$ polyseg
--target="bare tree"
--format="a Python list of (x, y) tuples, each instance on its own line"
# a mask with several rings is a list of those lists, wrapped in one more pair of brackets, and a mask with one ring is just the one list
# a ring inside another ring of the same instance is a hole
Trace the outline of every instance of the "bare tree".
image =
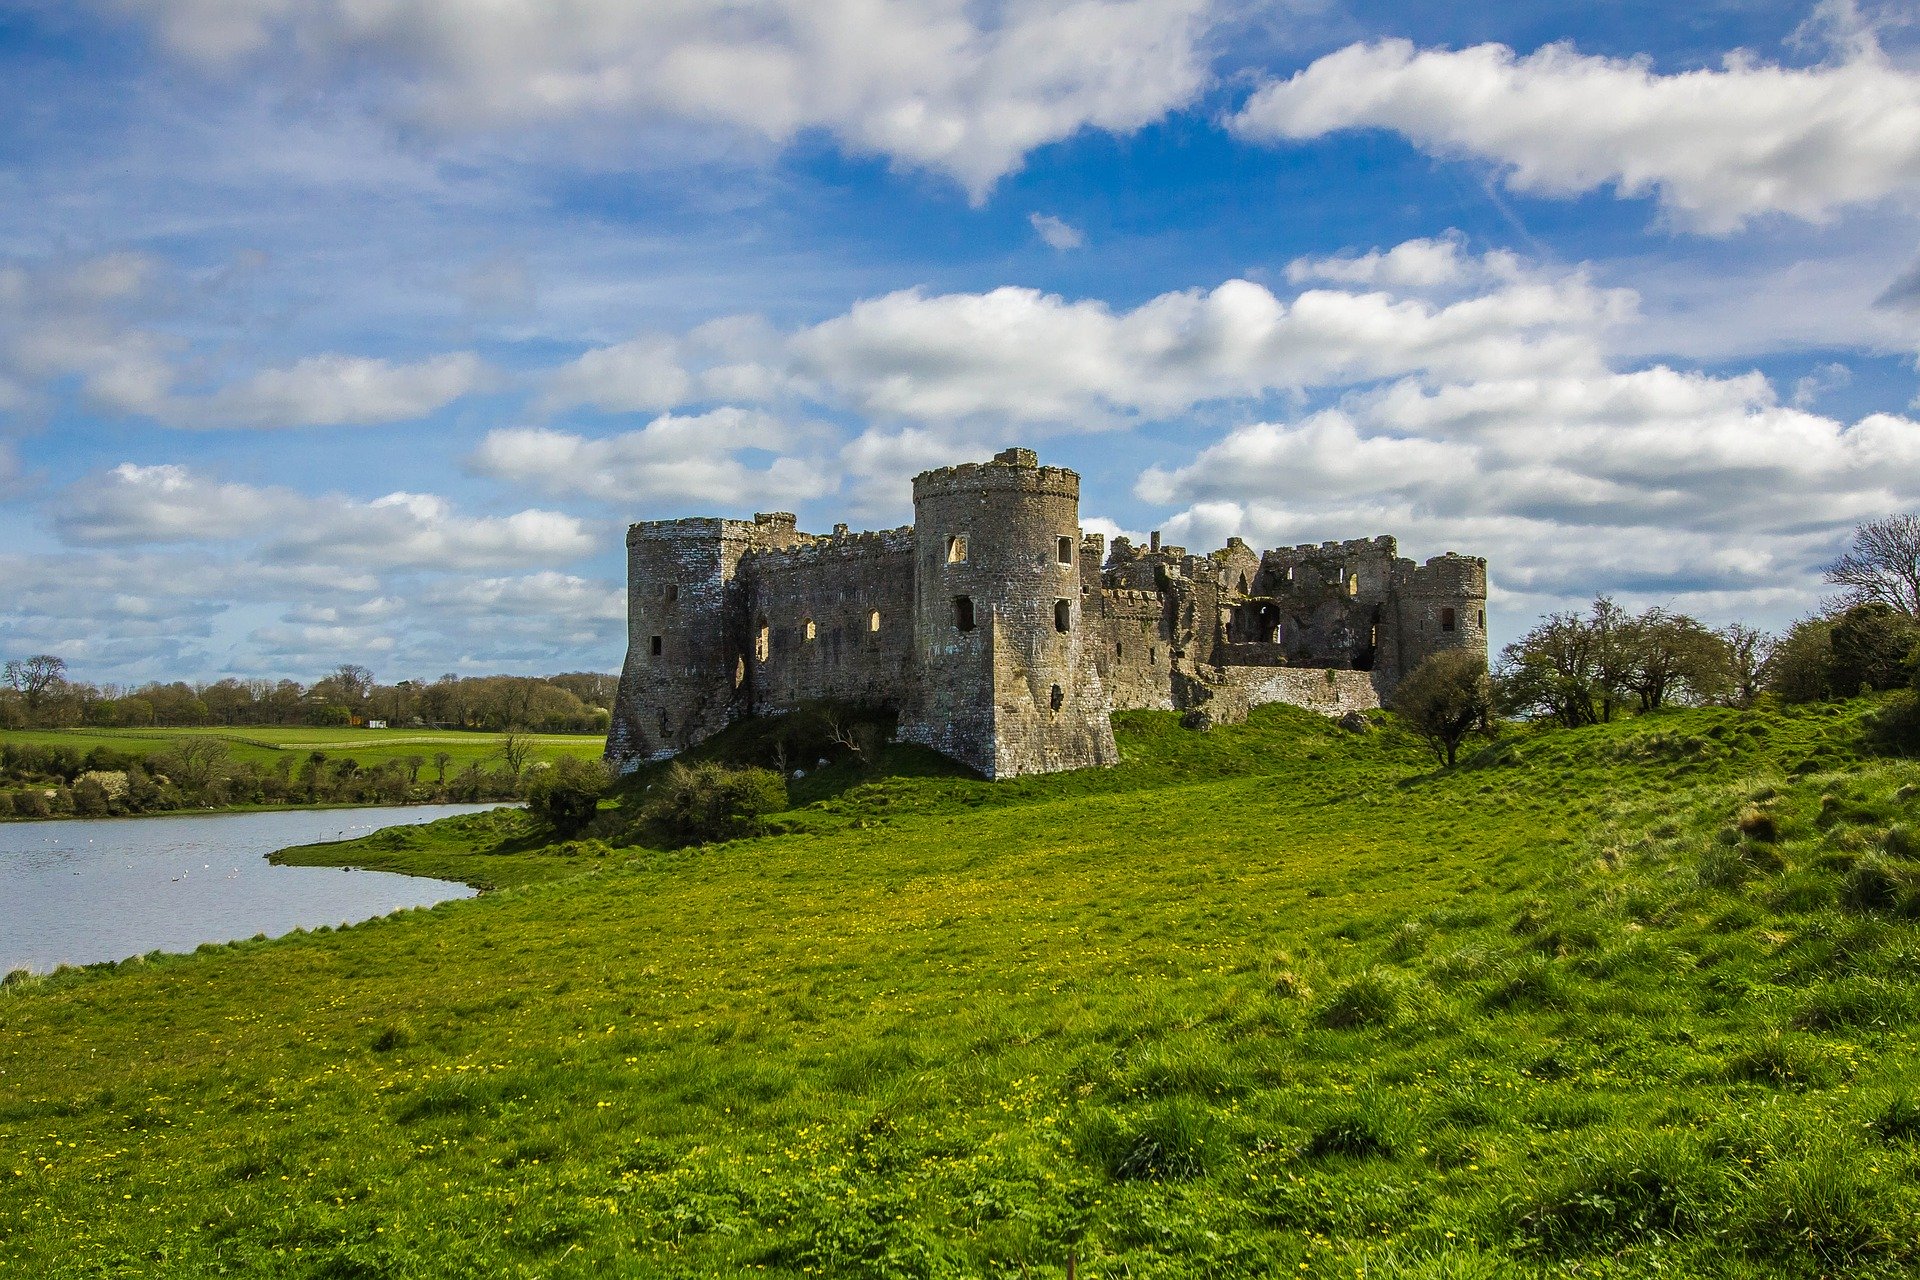
[(211, 736), (187, 735), (175, 742), (161, 759), (162, 767), (181, 790), (191, 795), (199, 795), (218, 777), (224, 773), (229, 758), (226, 743)]
[(1827, 582), (1842, 589), (1841, 603), (1850, 606), (1878, 602), (1910, 617), (1920, 618), (1920, 516), (1902, 513), (1856, 526), (1852, 547), (1824, 571)]
[(505, 762), (512, 777), (517, 781), (524, 769), (535, 745), (532, 736), (516, 726), (509, 726), (498, 738), (499, 754)]
[(444, 750), (440, 750), (433, 753), (433, 762), (437, 771), (436, 785), (443, 788), (446, 782), (446, 771), (453, 758), (452, 754)]
[(62, 658), (47, 653), (23, 659), (8, 661), (0, 672), (7, 684), (22, 695), (30, 710), (37, 710), (48, 693), (58, 688), (65, 680), (66, 664)]
[(1731, 686), (1729, 697), (1734, 706), (1749, 707), (1766, 683), (1777, 640), (1771, 634), (1735, 621), (1718, 632), (1727, 649), (1728, 671)]

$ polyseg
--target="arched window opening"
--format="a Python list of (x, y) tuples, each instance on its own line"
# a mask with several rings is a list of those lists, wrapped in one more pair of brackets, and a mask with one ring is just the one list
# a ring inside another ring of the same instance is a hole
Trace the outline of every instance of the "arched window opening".
[(947, 564), (958, 564), (968, 562), (968, 540), (966, 536), (960, 535), (949, 536), (947, 541), (946, 556)]
[(803, 619), (802, 628), (802, 636), (805, 641), (810, 642), (816, 639), (817, 632), (816, 625), (812, 618)]
[(1056, 684), (1051, 687), (1050, 702), (1051, 708), (1055, 713), (1062, 709), (1064, 701), (1064, 694), (1060, 685)]
[(867, 629), (869, 633), (878, 633), (881, 628), (881, 614), (877, 609), (868, 612)]
[(1124, 658), (1125, 654), (1124, 642), (1117, 642), (1115, 654), (1116, 658)]
[(1249, 580), (1246, 574), (1242, 573), (1239, 578), (1238, 587), (1238, 592), (1243, 595), (1248, 593), (1250, 585)]
[(736, 689), (744, 684), (746, 676), (746, 665), (743, 657), (736, 659), (736, 666), (734, 671), (733, 684)]
[(1057, 632), (1068, 633), (1071, 629), (1071, 609), (1070, 602), (1065, 599), (1058, 599), (1054, 607), (1054, 625)]
[(663, 637), (659, 635), (655, 635), (650, 638), (650, 652), (652, 657), (660, 657), (663, 653)]
[(1442, 632), (1453, 632), (1456, 628), (1456, 614), (1454, 608), (1442, 608), (1441, 613), (1440, 623)]
[(1057, 539), (1057, 557), (1060, 564), (1068, 567), (1074, 563), (1073, 546), (1073, 540), (1066, 536), (1062, 536)]
[(755, 656), (758, 661), (765, 662), (769, 658), (771, 650), (771, 630), (768, 621), (764, 617), (760, 619), (755, 641)]
[(974, 604), (969, 596), (957, 596), (953, 598), (954, 624), (959, 631), (970, 632), (975, 628)]

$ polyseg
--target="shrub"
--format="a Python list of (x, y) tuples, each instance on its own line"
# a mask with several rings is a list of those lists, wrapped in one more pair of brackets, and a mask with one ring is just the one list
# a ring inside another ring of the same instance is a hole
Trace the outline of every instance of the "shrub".
[(1105, 1111), (1098, 1112), (1080, 1127), (1077, 1144), (1083, 1156), (1100, 1166), (1115, 1181), (1186, 1181), (1204, 1176), (1219, 1144), (1218, 1123), (1207, 1108), (1178, 1098), (1165, 1099), (1133, 1124), (1129, 1124)]
[(714, 761), (701, 761), (690, 766), (676, 761), (656, 786), (657, 794), (647, 807), (647, 815), (670, 840), (680, 845), (706, 843), (755, 835), (764, 829), (766, 815), (781, 811), (787, 804), (785, 784), (779, 773), (759, 768), (731, 769)]
[(1652, 1234), (1686, 1235), (1718, 1219), (1720, 1182), (1696, 1148), (1671, 1135), (1656, 1133), (1644, 1136), (1619, 1135), (1519, 1206), (1519, 1224), (1546, 1248), (1556, 1252), (1580, 1252), (1601, 1241), (1631, 1239)]
[(564, 839), (578, 834), (595, 816), (599, 801), (612, 784), (606, 766), (598, 762), (568, 756), (560, 759), (547, 768), (533, 770), (526, 787), (528, 808)]

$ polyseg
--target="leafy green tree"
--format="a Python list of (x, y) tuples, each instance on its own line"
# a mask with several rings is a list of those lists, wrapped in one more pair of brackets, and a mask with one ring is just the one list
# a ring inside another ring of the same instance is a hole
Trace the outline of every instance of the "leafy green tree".
[(1446, 650), (1429, 656), (1400, 682), (1392, 698), (1392, 708), (1433, 751), (1442, 764), (1454, 765), (1459, 746), (1473, 731), (1492, 736), (1494, 707), (1493, 690), (1484, 656), (1468, 649)]
[(1920, 621), (1878, 600), (1853, 606), (1833, 622), (1831, 633), (1831, 673), (1829, 685), (1841, 697), (1863, 690), (1884, 691), (1909, 685), (1916, 667), (1916, 649), (1920, 647)]
[(1775, 646), (1767, 670), (1767, 689), (1786, 702), (1811, 702), (1832, 696), (1832, 644), (1833, 620), (1823, 616), (1813, 616), (1795, 622)]
[(1574, 613), (1550, 614), (1520, 639), (1503, 649), (1496, 686), (1500, 706), (1513, 714), (1546, 716), (1569, 728), (1595, 723), (1600, 716), (1595, 702), (1598, 681), (1593, 634), (1585, 619)]
[(1655, 607), (1628, 621), (1620, 630), (1620, 648), (1624, 651), (1620, 680), (1637, 697), (1640, 712), (1658, 711), (1676, 692), (1692, 702), (1708, 702), (1722, 695), (1732, 684), (1730, 651), (1723, 637), (1689, 616)]

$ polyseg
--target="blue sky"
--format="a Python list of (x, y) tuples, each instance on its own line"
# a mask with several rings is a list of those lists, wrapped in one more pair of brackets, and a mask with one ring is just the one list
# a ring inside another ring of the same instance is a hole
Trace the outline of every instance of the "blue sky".
[(913, 472), (1021, 442), (1081, 471), (1087, 524), (1209, 547), (1236, 533), (1262, 546), (1395, 533), (1407, 555), (1475, 551), (1491, 560), (1495, 640), (1598, 593), (1777, 627), (1819, 604), (1820, 572), (1857, 522), (1920, 504), (1920, 28), (1904, 7), (1859, 3), (1558, 6), (1171, 0), (765, 0), (637, 6), (618, 0), (448, 0), (0, 0), (0, 653), (57, 652), (89, 680), (297, 676), (360, 661), (382, 677), (617, 667), (623, 649), (621, 531), (633, 519), (793, 508), (806, 526), (904, 524)]

